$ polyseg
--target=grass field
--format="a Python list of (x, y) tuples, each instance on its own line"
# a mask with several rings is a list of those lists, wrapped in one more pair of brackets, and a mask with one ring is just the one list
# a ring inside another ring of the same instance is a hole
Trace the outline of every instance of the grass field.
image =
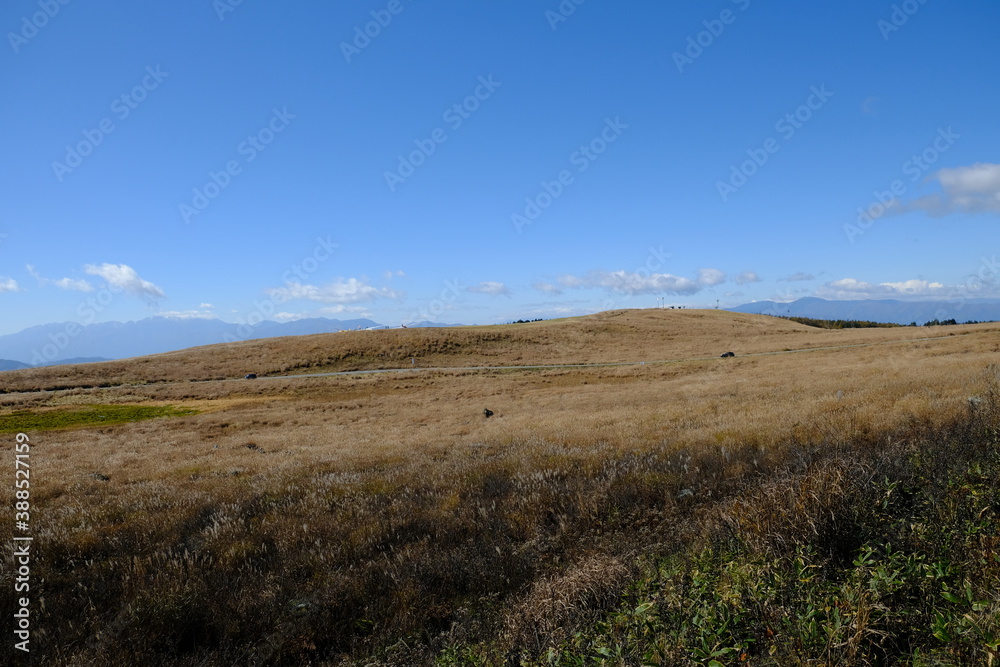
[[(351, 332), (216, 346), (116, 362), (0, 373), (0, 434), (26, 429), (32, 445), (33, 578), (40, 598), (33, 639), (49, 665), (396, 664), (992, 664), (1000, 641), (1000, 498), (995, 481), (1000, 470), (1000, 325), (824, 330), (774, 318), (715, 311), (647, 310), (505, 326)], [(469, 367), (625, 363), (625, 366), (461, 370)], [(403, 372), (289, 379), (277, 376), (380, 369)], [(0, 612), (13, 615), (13, 601), (4, 598)]]

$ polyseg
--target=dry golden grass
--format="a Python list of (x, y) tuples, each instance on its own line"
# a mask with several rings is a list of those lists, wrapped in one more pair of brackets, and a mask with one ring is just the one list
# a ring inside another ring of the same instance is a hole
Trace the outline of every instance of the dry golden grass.
[[(998, 325), (827, 331), (770, 318), (713, 311), (625, 311), (559, 322), (476, 329), (417, 331), (421, 340), (472, 347), (468, 358), (457, 352), (447, 360), (454, 366), (626, 361), (698, 358), (705, 360), (640, 366), (520, 371), (424, 371), (371, 375), (154, 385), (0, 394), (0, 410), (111, 403), (168, 404), (198, 409), (202, 414), (188, 418), (137, 423), (121, 427), (45, 433), (43, 446), (60, 453), (41, 461), (40, 482), (74, 479), (99, 470), (119, 483), (184, 476), (286, 471), (313, 465), (352, 465), (443, 457), (476, 445), (501, 445), (533, 439), (571, 446), (602, 444), (624, 451), (656, 447), (765, 445), (785, 437), (790, 427), (802, 440), (888, 430), (912, 420), (945, 419), (964, 408), (980, 370), (998, 358)], [(231, 376), (247, 368), (263, 369), (276, 365), (283, 342), (297, 355), (319, 362), (339, 351), (331, 345), (352, 336), (376, 346), (379, 336), (414, 336), (407, 330), (325, 335), (257, 342), (116, 362), (119, 376), (135, 378), (147, 370), (169, 380), (203, 376), (203, 364), (211, 358)], [(6, 372), (3, 388), (29, 381), (100, 384), (103, 363), (56, 370)], [(503, 334), (505, 356), (483, 357), (482, 338)], [(757, 353), (825, 347), (840, 348), (752, 357)], [(718, 359), (715, 351), (737, 350), (736, 359)], [(489, 420), (481, 415), (485, 406), (497, 413)], [(543, 344), (565, 334), (568, 342)], [(246, 361), (252, 351), (266, 356)], [(939, 340), (910, 341), (940, 335)]]
[[(102, 404), (168, 405), (199, 410), (199, 414), (120, 425), (32, 432), (32, 486), (52, 587), (42, 633), (61, 643), (56, 663), (93, 659), (106, 647), (128, 645), (127, 633), (148, 626), (159, 641), (104, 664), (127, 664), (129, 659), (193, 660), (198, 651), (222, 645), (210, 664), (255, 660), (287, 664), (316, 655), (363, 655), (393, 638), (438, 636), (465, 613), (480, 613), (492, 603), (514, 604), (484, 629), (541, 645), (553, 636), (555, 625), (534, 636), (524, 623), (535, 616), (576, 622), (622, 588), (639, 544), (677, 541), (700, 530), (675, 519), (691, 497), (721, 499), (744, 480), (848, 442), (878, 448), (909, 432), (946, 425), (968, 412), (970, 397), (982, 392), (982, 370), (1000, 358), (998, 324), (924, 328), (821, 330), (772, 318), (715, 311), (618, 311), (569, 320), (492, 327), (358, 332), (247, 342), (101, 364), (0, 373), (0, 413)], [(195, 381), (243, 376), (404, 367), (412, 356), (424, 368), (647, 361), (638, 366), (504, 370), (435, 370), (294, 379)], [(191, 606), (205, 598), (219, 601), (211, 619)], [(321, 641), (311, 630), (341, 623), (344, 630)], [(74, 629), (55, 629), (64, 614), (83, 614)]]

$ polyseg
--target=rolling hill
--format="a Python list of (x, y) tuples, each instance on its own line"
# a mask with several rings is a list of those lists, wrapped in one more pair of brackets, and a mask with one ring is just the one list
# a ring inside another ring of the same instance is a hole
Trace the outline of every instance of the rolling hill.
[(621, 310), (574, 318), (515, 324), (432, 329), (422, 328), (344, 332), (260, 339), (205, 346), (154, 355), (88, 365), (39, 368), (6, 373), (0, 381), (0, 392), (36, 386), (49, 387), (95, 386), (113, 384), (232, 379), (253, 372), (259, 376), (397, 368), (636, 362), (695, 358), (713, 358), (725, 352), (773, 352), (802, 347), (819, 347), (840, 342), (905, 340), (933, 335), (933, 329), (903, 329), (892, 333), (865, 331), (833, 333), (772, 317), (708, 310)]

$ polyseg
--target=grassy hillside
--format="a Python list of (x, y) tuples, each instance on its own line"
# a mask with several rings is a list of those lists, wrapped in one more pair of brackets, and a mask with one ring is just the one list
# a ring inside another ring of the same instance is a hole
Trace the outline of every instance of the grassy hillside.
[[(42, 583), (44, 605), (35, 626), (49, 665), (385, 664), (986, 664), (996, 656), (1000, 606), (998, 462), (1000, 325), (829, 331), (772, 318), (715, 311), (620, 311), (577, 319), (480, 328), (355, 332), (236, 344), (75, 368), (18, 371), (1, 375), (0, 420), (30, 418), (37, 555), (33, 571)], [(484, 371), (444, 370), (309, 378), (192, 382), (217, 377), (402, 366), (413, 355), (422, 366), (453, 367), (678, 360), (637, 366)], [(120, 406), (127, 423), (78, 422), (73, 429), (49, 427), (66, 415), (92, 415), (87, 406)], [(11, 600), (3, 598), (0, 613), (14, 613)]]
[[(778, 318), (710, 310), (632, 310), (607, 312), (578, 318), (496, 326), (358, 331), (258, 340), (202, 347), (139, 358), (82, 365), (19, 370), (0, 374), (0, 393), (45, 388), (65, 388), (242, 378), (247, 372), (269, 375), (407, 367), (413, 358), (419, 367), (621, 362), (715, 357), (726, 351), (757, 353), (860, 343), (895, 343), (958, 332), (954, 327), (906, 329), (890, 332), (851, 331), (828, 332)], [(961, 333), (995, 330), (991, 325), (961, 327)]]

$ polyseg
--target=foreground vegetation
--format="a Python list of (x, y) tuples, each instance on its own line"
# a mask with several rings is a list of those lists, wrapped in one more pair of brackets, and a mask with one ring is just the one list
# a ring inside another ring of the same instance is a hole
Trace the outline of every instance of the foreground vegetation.
[[(995, 416), (988, 421), (971, 416), (966, 424), (891, 447), (871, 457), (840, 454), (736, 496), (705, 516), (708, 539), (691, 542), (674, 553), (641, 557), (640, 574), (612, 611), (599, 613), (596, 621), (568, 630), (542, 625), (549, 632), (537, 641), (524, 664), (553, 665), (769, 664), (778, 665), (824, 664), (993, 665), (1000, 652), (1000, 441)], [(499, 664), (489, 645), (449, 648), (444, 664)], [(553, 632), (564, 638), (553, 643)]]
[(994, 368), (991, 386), (959, 421), (843, 441), (775, 443), (771, 448), (680, 450), (665, 448), (622, 456), (609, 451), (520, 442), (470, 455), (434, 470), (384, 468), (313, 472), (305, 479), (239, 484), (213, 496), (185, 494), (157, 485), (134, 489), (108, 502), (90, 489), (77, 489), (80, 501), (47, 518), (36, 571), (43, 583), (44, 609), (37, 620), (39, 645), (51, 647), (51, 664), (130, 665), (235, 664), (335, 664), (342, 659), (389, 664), (740, 664), (989, 664), (1000, 640), (1000, 490), (1000, 409)]

